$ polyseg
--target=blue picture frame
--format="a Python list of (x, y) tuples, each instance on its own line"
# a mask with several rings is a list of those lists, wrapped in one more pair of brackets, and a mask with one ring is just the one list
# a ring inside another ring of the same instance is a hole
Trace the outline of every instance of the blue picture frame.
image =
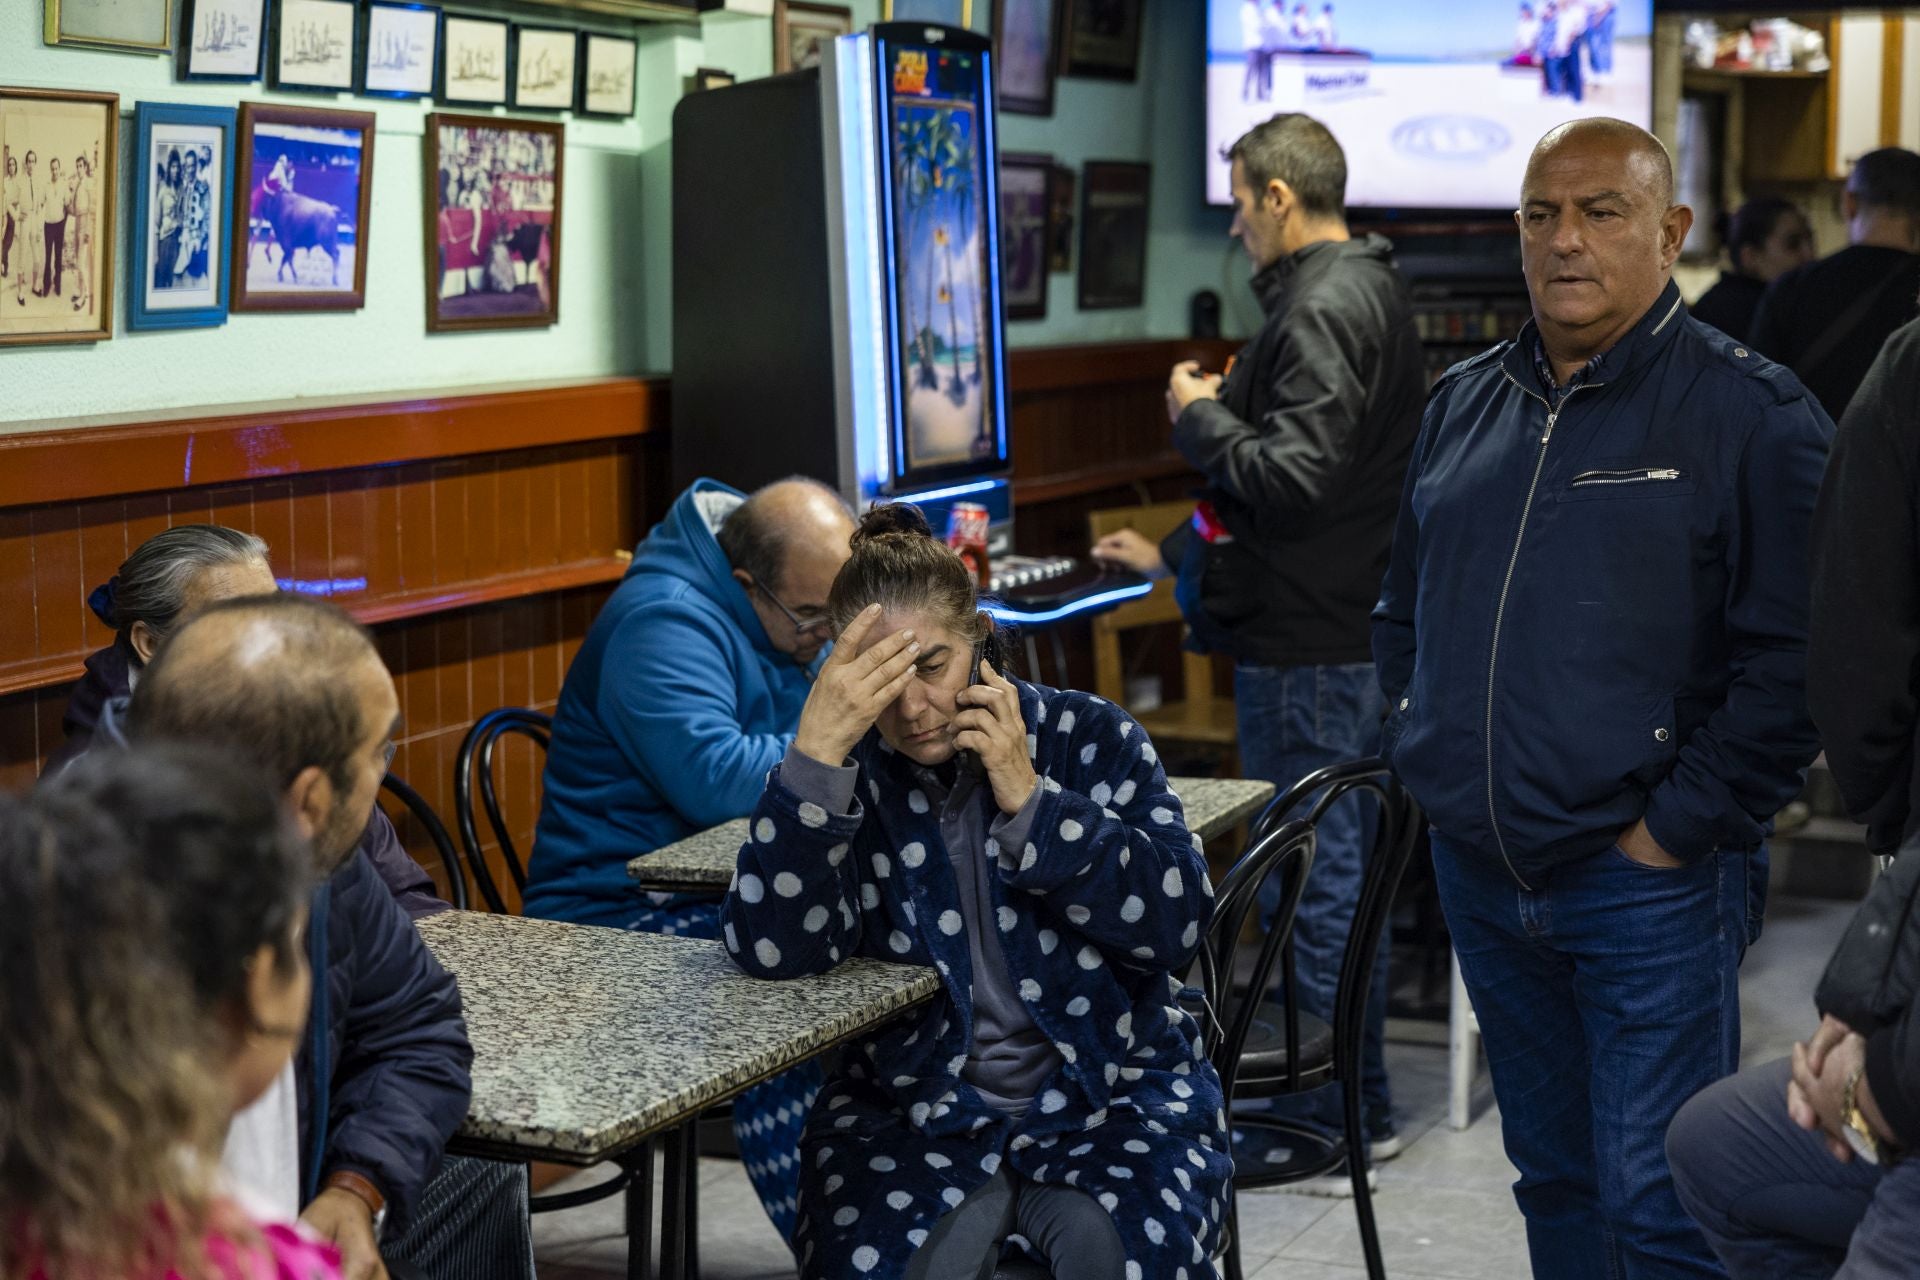
[[(133, 178), (132, 269), (127, 273), (129, 330), (159, 331), (222, 326), (227, 322), (231, 255), (237, 113), (235, 108), (142, 102), (135, 106), (135, 148), (131, 173)], [(180, 224), (155, 197), (160, 178), (167, 170), (171, 156), (189, 146), (198, 149), (217, 144), (219, 166), (207, 188), (218, 206), (207, 222), (205, 285), (175, 284), (172, 267), (168, 268), (169, 283), (161, 286), (156, 275), (156, 246), (168, 244), (163, 226)], [(185, 305), (163, 305), (158, 295), (161, 288), (186, 290)]]

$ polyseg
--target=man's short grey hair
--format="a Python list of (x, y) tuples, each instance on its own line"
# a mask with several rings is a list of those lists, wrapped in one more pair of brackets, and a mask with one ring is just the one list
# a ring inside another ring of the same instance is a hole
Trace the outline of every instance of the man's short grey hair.
[(211, 524), (173, 526), (145, 541), (123, 562), (108, 589), (101, 613), (102, 619), (124, 636), (136, 622), (146, 622), (156, 645), (170, 633), (197, 577), (208, 569), (268, 562), (269, 544), (254, 534)]
[(1857, 160), (1848, 178), (1847, 188), (1864, 207), (1882, 210), (1911, 219), (1920, 220), (1920, 153), (1900, 147), (1885, 147), (1866, 153)]
[(1305, 213), (1312, 217), (1344, 218), (1347, 166), (1344, 151), (1327, 126), (1303, 113), (1282, 113), (1246, 132), (1229, 148), (1227, 160), (1241, 162), (1248, 186), (1261, 195), (1276, 178), (1291, 188)]
[(776, 592), (782, 587), (791, 531), (783, 522), (771, 515), (772, 503), (766, 500), (770, 491), (785, 486), (801, 486), (823, 495), (852, 519), (851, 509), (838, 491), (815, 479), (795, 475), (769, 484), (757, 490), (727, 517), (716, 535), (719, 546), (732, 568), (745, 571), (762, 587)]

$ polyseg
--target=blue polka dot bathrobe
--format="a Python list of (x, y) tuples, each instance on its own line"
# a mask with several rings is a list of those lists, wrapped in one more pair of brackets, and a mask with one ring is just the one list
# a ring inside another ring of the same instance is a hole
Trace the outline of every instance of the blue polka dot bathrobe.
[[(1024, 1005), (1063, 1060), (1018, 1120), (990, 1107), (962, 1076), (972, 1036), (971, 965), (954, 871), (942, 843), (939, 818), (913, 788), (912, 765), (870, 732), (852, 755), (860, 777), (851, 813), (833, 814), (787, 789), (776, 768), (754, 813), (722, 914), (726, 947), (746, 973), (774, 979), (819, 973), (853, 955), (937, 967), (946, 989), (923, 1016), (851, 1048), (820, 1093), (801, 1143), (800, 1223), (795, 1238), (805, 1280), (898, 1277), (939, 1218), (1006, 1164), (1025, 1180), (1081, 1188), (1109, 1212), (1127, 1251), (1126, 1280), (1196, 1280), (1211, 1276), (1231, 1169), (1219, 1081), (1203, 1053), (1198, 1025), (1179, 1005), (1175, 978), (1193, 960), (1213, 906), (1205, 862), (1145, 732), (1121, 709), (1096, 697), (1015, 682), (1043, 795), (1023, 848), (987, 847), (999, 870), (989, 881), (1000, 942)], [(991, 787), (980, 786), (976, 802), (993, 807)]]

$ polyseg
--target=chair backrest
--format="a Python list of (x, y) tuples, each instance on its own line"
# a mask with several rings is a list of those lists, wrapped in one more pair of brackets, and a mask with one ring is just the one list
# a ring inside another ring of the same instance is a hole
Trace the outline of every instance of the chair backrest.
[[(1253, 837), (1245, 854), (1235, 863), (1216, 891), (1214, 912), (1199, 960), (1207, 1008), (1203, 1023), (1203, 1046), (1221, 1078), (1223, 1091), (1230, 1104), (1242, 1052), (1275, 964), (1290, 940), (1291, 930), (1314, 858), (1315, 830), (1309, 821), (1271, 824)], [(1235, 965), (1239, 941), (1249, 914), (1256, 909), (1261, 886), (1272, 876), (1282, 876), (1283, 894), (1274, 922), (1264, 939), (1251, 981), (1241, 994), (1236, 994)]]
[(389, 772), (382, 778), (381, 787), (400, 801), (412, 819), (420, 824), (434, 846), (449, 883), (452, 905), (461, 910), (469, 909), (469, 898), (466, 882), (454, 844), (444, 824), (428, 802), (404, 780)]
[(552, 726), (551, 717), (529, 709), (512, 707), (493, 710), (478, 720), (460, 745), (454, 768), (456, 818), (469, 865), (483, 897), (492, 911), (504, 914), (508, 909), (485, 859), (474, 814), (473, 791), (477, 779), (481, 802), (505, 865), (517, 888), (524, 893), (526, 886), (525, 867), (514, 844), (496, 794), (493, 765), (495, 747), (502, 736), (516, 733), (536, 742), (543, 754), (548, 748)]
[[(1381, 759), (1365, 758), (1324, 768), (1304, 777), (1273, 800), (1251, 825), (1252, 839), (1296, 825), (1295, 813), (1311, 799), (1304, 821), (1315, 825), (1334, 803), (1353, 791), (1371, 792), (1381, 805), (1380, 821), (1365, 869), (1341, 965), (1333, 1026), (1337, 1079), (1357, 1081), (1363, 1025), (1380, 935), (1387, 922), (1397, 889), (1425, 827), (1424, 814)], [(1285, 999), (1285, 1031), (1290, 1063), (1298, 1059), (1298, 1002)], [(1290, 943), (1282, 960), (1284, 982), (1290, 995), (1294, 975)], [(1265, 985), (1253, 989), (1256, 996), (1264, 994)]]
[[(1158, 580), (1148, 594), (1091, 618), (1095, 664), (1094, 692), (1117, 705), (1125, 705), (1125, 673), (1118, 639), (1124, 631), (1183, 620), (1174, 593), (1173, 579)], [(1088, 515), (1089, 534), (1092, 541), (1126, 528), (1134, 528), (1156, 544), (1193, 515), (1194, 505), (1189, 501), (1095, 510)], [(1188, 703), (1213, 701), (1212, 661), (1203, 655), (1183, 654), (1183, 697)]]

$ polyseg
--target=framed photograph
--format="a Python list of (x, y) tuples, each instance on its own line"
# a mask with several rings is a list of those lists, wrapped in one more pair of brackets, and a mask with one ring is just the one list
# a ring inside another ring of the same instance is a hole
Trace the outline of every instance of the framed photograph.
[(738, 82), (735, 74), (724, 69), (712, 68), (697, 68), (690, 78), (689, 92), (698, 92), (727, 87)]
[(572, 107), (576, 96), (579, 35), (573, 30), (517, 25), (514, 29), (515, 42), (513, 106), (518, 109), (565, 110)]
[(47, 45), (64, 45), (132, 52), (164, 53), (171, 52), (172, 17), (170, 0), (44, 0), (43, 37)]
[(354, 84), (354, 61), (357, 44), (358, 8), (355, 0), (279, 0), (273, 11), (276, 33), (272, 85), (276, 89), (324, 92), (352, 91)]
[(431, 197), (426, 211), (427, 325), (430, 332), (545, 327), (557, 321), (565, 128), (559, 123), (435, 112), (426, 121), (426, 183)]
[(1062, 36), (1062, 73), (1072, 76), (1132, 81), (1136, 79), (1141, 39), (1143, 0), (1057, 0), (1067, 8)]
[(243, 102), (234, 162), (238, 177), (234, 200), (231, 306), (234, 311), (357, 310), (364, 302), (372, 184), (375, 116), (371, 113)]
[(176, 75), (183, 80), (234, 82), (256, 82), (265, 77), (269, 0), (184, 0)]
[(1074, 170), (1065, 166), (1055, 166), (1049, 188), (1049, 270), (1054, 273), (1065, 273), (1072, 270), (1074, 233), (1077, 220), (1076, 190), (1077, 176)]
[(883, 21), (925, 22), (971, 29), (973, 0), (883, 0)]
[(420, 99), (431, 95), (438, 61), (441, 11), (435, 6), (398, 0), (370, 0), (361, 47), (361, 91), (369, 95)]
[(0, 345), (100, 341), (112, 336), (119, 97), (115, 94), (0, 87), (0, 310)]
[(811, 3), (800, 0), (775, 0), (773, 20), (774, 42), (774, 71), (781, 73), (818, 66), (822, 60), (824, 47), (834, 39), (854, 32), (854, 22), (851, 9), (845, 6)]
[(476, 105), (506, 105), (511, 83), (510, 46), (510, 25), (507, 21), (448, 14), (443, 23), (441, 70), (437, 99), (442, 103)]
[(998, 187), (1001, 215), (1003, 266), (1003, 293), (1008, 320), (1043, 318), (1046, 314), (1050, 248), (1048, 230), (1053, 162), (1051, 156), (1002, 153), (999, 159)]
[(632, 39), (587, 32), (583, 36), (581, 57), (582, 67), (579, 111), (587, 114), (628, 118), (634, 113), (637, 42)]
[(1087, 162), (1084, 173), (1078, 303), (1082, 310), (1130, 308), (1143, 305), (1148, 229), (1150, 167), (1143, 163)]
[(237, 113), (231, 108), (161, 104), (142, 101), (135, 107), (132, 255), (128, 294), (128, 328), (136, 330), (214, 327), (225, 323), (231, 228), (231, 170)]
[(1047, 116), (1053, 113), (1061, 0), (995, 0), (992, 35), (996, 64), (996, 103), (1002, 112)]

